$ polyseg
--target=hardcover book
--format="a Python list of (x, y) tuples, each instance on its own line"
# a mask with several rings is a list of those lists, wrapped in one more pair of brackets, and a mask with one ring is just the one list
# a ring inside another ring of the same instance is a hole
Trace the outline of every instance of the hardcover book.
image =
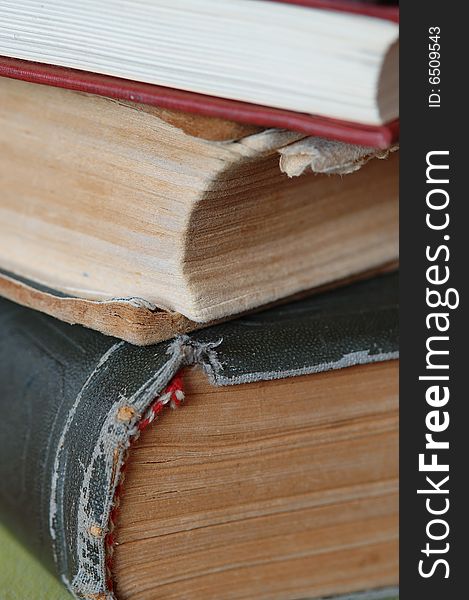
[(376, 591), (351, 597), (363, 600), (390, 598), (397, 582), (397, 278), (389, 275), (225, 323), (154, 346), (138, 347), (78, 326), (72, 326), (3, 300), (0, 304), (0, 433), (2, 441), (0, 505), (2, 517), (11, 529), (63, 582), (76, 597), (90, 600), (176, 598), (318, 598), (356, 593), (372, 588)]
[(307, 0), (269, 2), (262, 0), (176, 0), (142, 0), (127, 2), (83, 0), (78, 7), (73, 0), (29, 0), (26, 6), (0, 0), (0, 74), (12, 77), (190, 112), (272, 127), (279, 127), (371, 146), (386, 147), (395, 142), (398, 132), (398, 7), (357, 1)]
[(290, 131), (249, 128), (220, 120), (207, 120), (141, 105), (0, 77), (0, 142), (4, 150), (0, 164), (0, 175), (3, 185), (0, 201), (0, 295), (72, 323), (79, 323), (140, 345), (153, 343), (310, 290), (388, 268), (397, 262), (398, 162), (397, 153), (310, 137)]

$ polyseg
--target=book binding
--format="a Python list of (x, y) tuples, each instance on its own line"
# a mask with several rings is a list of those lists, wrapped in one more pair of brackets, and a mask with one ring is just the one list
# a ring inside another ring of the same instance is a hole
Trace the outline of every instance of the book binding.
[(129, 448), (139, 431), (171, 404), (178, 404), (182, 398), (181, 381), (176, 377), (183, 367), (198, 363), (215, 385), (232, 385), (313, 373), (397, 358), (397, 275), (387, 275), (340, 290), (279, 307), (154, 346), (137, 347), (93, 331), (59, 322), (44, 315), (5, 301), (0, 301), (0, 404), (3, 417), (0, 423), (2, 443), (0, 510), (7, 524), (44, 563), (58, 575), (75, 597), (112, 600), (112, 527), (114, 498), (119, 494), (120, 474)]

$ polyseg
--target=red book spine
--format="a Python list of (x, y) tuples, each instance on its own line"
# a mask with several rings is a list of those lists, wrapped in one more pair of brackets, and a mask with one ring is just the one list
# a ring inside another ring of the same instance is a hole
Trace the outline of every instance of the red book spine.
[(396, 121), (382, 126), (372, 126), (301, 113), (216, 97), (94, 73), (0, 56), (0, 76), (84, 92), (191, 113), (222, 118), (267, 127), (283, 128), (311, 135), (335, 139), (350, 143), (382, 148), (388, 147), (398, 139), (400, 122)]

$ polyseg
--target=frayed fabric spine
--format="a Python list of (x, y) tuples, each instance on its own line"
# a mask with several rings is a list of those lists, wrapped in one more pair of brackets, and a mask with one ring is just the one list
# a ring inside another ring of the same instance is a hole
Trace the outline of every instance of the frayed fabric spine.
[[(114, 592), (114, 584), (112, 571), (113, 565), (112, 561), (116, 539), (114, 532), (117, 522), (119, 509), (123, 494), (123, 485), (124, 485), (127, 462), (132, 445), (138, 440), (142, 431), (150, 425), (164, 412), (165, 408), (175, 409), (181, 406), (185, 399), (182, 371), (180, 371), (173, 378), (163, 391), (158, 396), (150, 406), (143, 417), (138, 421), (137, 430), (129, 441), (129, 446), (126, 451), (121, 468), (119, 476), (119, 480), (116, 486), (109, 518), (108, 529), (104, 539), (105, 548), (106, 580), (107, 591), (102, 596), (103, 600), (113, 596)], [(128, 414), (132, 414), (131, 409)]]

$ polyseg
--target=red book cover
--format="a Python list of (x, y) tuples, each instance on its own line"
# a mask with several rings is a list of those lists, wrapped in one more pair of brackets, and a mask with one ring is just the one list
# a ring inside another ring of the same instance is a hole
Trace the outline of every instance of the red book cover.
[[(384, 148), (396, 142), (399, 136), (399, 120), (376, 126), (338, 120), (322, 116), (296, 112), (212, 96), (90, 72), (7, 57), (0, 57), (0, 76), (79, 91), (197, 114), (217, 117), (267, 127), (274, 127), (288, 129), (311, 135), (335, 139), (351, 143)], [(315, 8), (348, 12), (398, 22), (399, 12), (397, 5), (387, 5), (351, 0), (271, 0)]]

